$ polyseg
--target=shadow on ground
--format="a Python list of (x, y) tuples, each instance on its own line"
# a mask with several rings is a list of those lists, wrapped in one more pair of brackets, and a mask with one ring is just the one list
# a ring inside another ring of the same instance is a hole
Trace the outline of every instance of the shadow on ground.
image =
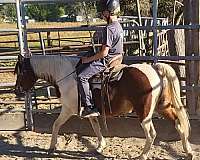
[[(145, 138), (143, 130), (140, 125), (140, 123), (138, 119), (133, 117), (119, 117), (115, 118), (109, 118), (107, 119), (108, 131), (104, 129), (104, 127), (102, 119), (100, 117), (99, 119), (104, 137), (117, 137), (126, 138), (130, 137), (141, 138)], [(72, 134), (74, 133), (87, 136), (95, 136), (95, 135), (92, 129), (88, 120), (86, 119), (81, 119), (78, 117), (74, 116), (63, 125), (61, 129), (60, 133)], [(179, 136), (172, 122), (168, 121), (169, 120), (159, 119), (155, 118), (153, 121), (155, 128), (157, 132), (157, 139), (163, 141), (173, 141), (180, 140)], [(43, 133), (51, 133), (53, 123), (57, 117), (57, 115), (39, 114), (40, 115), (36, 115), (38, 114), (34, 115), (35, 128), (35, 132)], [(191, 137), (190, 139), (191, 143), (196, 144), (200, 144), (200, 138), (199, 140), (200, 130), (200, 124), (198, 120), (191, 120)]]

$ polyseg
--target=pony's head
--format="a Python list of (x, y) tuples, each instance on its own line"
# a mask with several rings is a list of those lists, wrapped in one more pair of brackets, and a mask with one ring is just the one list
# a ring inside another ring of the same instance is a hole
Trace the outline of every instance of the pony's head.
[(24, 57), (20, 55), (19, 54), (17, 63), (15, 67), (14, 74), (18, 75), (17, 76), (15, 87), (15, 94), (18, 95), (23, 92), (26, 91), (30, 90), (34, 85), (37, 79), (37, 78), (34, 72), (30, 62), (30, 58), (24, 58)]

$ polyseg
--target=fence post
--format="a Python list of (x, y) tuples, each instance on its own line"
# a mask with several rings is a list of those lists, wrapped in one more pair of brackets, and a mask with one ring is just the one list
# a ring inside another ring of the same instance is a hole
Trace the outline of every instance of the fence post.
[(30, 91), (29, 91), (25, 93), (25, 105), (26, 109), (25, 107), (26, 113), (27, 126), (28, 130), (32, 131), (33, 129), (33, 122), (32, 107), (32, 96)]
[(52, 47), (51, 36), (51, 32), (48, 31), (47, 34), (47, 45), (48, 47)]
[(24, 50), (23, 33), (22, 28), (21, 17), (20, 0), (16, 0), (16, 5), (17, 19), (18, 34), (19, 46), (20, 50), (20, 54), (22, 54), (23, 56)]
[[(186, 95), (187, 97), (187, 104), (190, 114), (196, 114), (199, 109), (200, 105), (200, 98), (197, 91), (196, 93), (195, 90), (196, 86), (199, 91), (200, 77), (199, 78), (200, 72), (200, 65), (199, 61), (195, 60), (197, 61), (186, 61), (186, 84), (193, 88), (190, 90), (188, 90)], [(200, 52), (200, 34), (199, 29), (195, 29), (191, 30), (185, 30), (185, 34), (186, 48), (185, 46), (187, 56), (192, 56), (190, 55), (198, 56), (200, 55), (199, 50)], [(184, 10), (185, 23), (186, 25), (191, 24), (199, 24), (200, 20), (199, 12), (200, 10), (200, 4), (199, 0), (185, 0), (184, 3)]]
[[(26, 29), (25, 12), (24, 4), (22, 4), (20, 0), (16, 0), (16, 4), (17, 18), (18, 30), (18, 34), (20, 50), (20, 54), (24, 56), (26, 56), (25, 53), (29, 52), (28, 50), (27, 35), (25, 29)], [(32, 107), (32, 97), (30, 92), (26, 92), (25, 95), (25, 106), (26, 114), (27, 126), (28, 130), (33, 130), (33, 124)]]
[(153, 3), (153, 56), (157, 56), (158, 46), (157, 37), (158, 39), (157, 34), (157, 16), (158, 4), (158, 0), (154, 0)]
[[(139, 32), (139, 45), (140, 43), (139, 54), (143, 56), (144, 56), (144, 55), (146, 52), (144, 41), (144, 36), (143, 32), (145, 32), (141, 30), (137, 31)], [(140, 4), (139, 0), (136, 0), (137, 11), (138, 15), (139, 25), (142, 26), (142, 22), (140, 10), (142, 10), (140, 8)]]
[(39, 32), (40, 46), (40, 47), (42, 50), (43, 55), (46, 55), (45, 46), (44, 41), (42, 37), (42, 33), (40, 32)]

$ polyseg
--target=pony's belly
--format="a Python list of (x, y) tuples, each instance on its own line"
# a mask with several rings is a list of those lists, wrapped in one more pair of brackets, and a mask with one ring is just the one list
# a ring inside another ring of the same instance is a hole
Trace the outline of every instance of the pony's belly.
[(107, 115), (118, 116), (125, 115), (133, 112), (134, 110), (132, 102), (126, 99), (120, 100), (119, 99), (114, 101), (113, 102), (111, 106), (111, 111), (112, 111), (111, 113), (108, 107), (106, 107), (106, 111)]

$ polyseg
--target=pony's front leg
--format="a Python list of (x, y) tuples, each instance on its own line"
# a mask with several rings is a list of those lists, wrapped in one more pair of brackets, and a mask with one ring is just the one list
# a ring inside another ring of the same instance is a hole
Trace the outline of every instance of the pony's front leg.
[(51, 153), (57, 148), (55, 147), (57, 143), (57, 138), (60, 127), (70, 118), (72, 114), (68, 111), (71, 111), (66, 109), (68, 107), (64, 106), (63, 105), (61, 112), (59, 116), (55, 121), (53, 125), (52, 134), (51, 142), (49, 150), (49, 153)]
[(97, 152), (100, 153), (101, 153), (106, 146), (106, 143), (104, 137), (102, 135), (101, 130), (98, 119), (97, 117), (89, 117), (89, 120), (95, 133), (98, 138), (98, 143), (99, 141), (98, 147), (96, 149)]

